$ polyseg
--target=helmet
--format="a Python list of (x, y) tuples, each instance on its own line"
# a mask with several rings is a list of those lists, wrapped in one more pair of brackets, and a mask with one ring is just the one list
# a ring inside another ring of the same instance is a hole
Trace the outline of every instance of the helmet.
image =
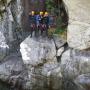
[(43, 14), (42, 10), (40, 13), (41, 14)]
[(35, 12), (33, 11), (30, 12), (33, 14), (35, 14)]
[(49, 12), (45, 12), (45, 15), (49, 14), (47, 13)]

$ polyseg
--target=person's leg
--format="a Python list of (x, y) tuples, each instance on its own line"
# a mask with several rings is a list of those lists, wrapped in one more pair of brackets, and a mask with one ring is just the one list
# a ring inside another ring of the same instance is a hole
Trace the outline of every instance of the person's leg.
[(48, 36), (48, 25), (47, 24), (45, 29), (46, 31), (46, 36)]
[(40, 34), (40, 26), (37, 27), (37, 33), (39, 37)]
[(40, 35), (42, 35), (42, 25), (41, 24), (39, 29), (40, 31)]
[(39, 30), (41, 31), (41, 35), (40, 33), (41, 37), (43, 33), (43, 30)]
[(46, 36), (48, 36), (48, 29), (46, 29)]
[(37, 30), (36, 29), (36, 25), (33, 27), (34, 35), (36, 37)]
[(32, 37), (33, 30), (31, 29), (30, 37)]
[(35, 30), (35, 37), (37, 37), (37, 32), (38, 34), (37, 29), (37, 28), (36, 26), (34, 32)]
[(31, 36), (29, 37), (32, 37), (33, 33), (33, 28), (31, 26), (31, 30), (30, 34)]

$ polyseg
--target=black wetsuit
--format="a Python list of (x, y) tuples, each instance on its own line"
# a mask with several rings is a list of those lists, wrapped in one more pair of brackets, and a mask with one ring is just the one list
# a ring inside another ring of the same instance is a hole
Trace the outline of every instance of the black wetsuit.
[(36, 22), (36, 16), (34, 15), (29, 15), (29, 22), (30, 26), (31, 36), (31, 38), (33, 33), (35, 30), (35, 36), (36, 34), (36, 29), (37, 31)]
[[(49, 24), (49, 16), (45, 16), (47, 17), (43, 17), (42, 20), (42, 25), (44, 25), (44, 26), (43, 30), (46, 31), (46, 35), (48, 36), (48, 32)], [(43, 32), (43, 31), (42, 30), (42, 32)]]

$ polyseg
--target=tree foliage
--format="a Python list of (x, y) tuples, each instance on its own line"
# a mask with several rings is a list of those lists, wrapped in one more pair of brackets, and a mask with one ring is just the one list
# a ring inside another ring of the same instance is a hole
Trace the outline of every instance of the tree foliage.
[(60, 10), (60, 4), (62, 3), (59, 3), (63, 0), (46, 0), (46, 6), (47, 10), (53, 14), (59, 15), (60, 13), (59, 14)]
[(47, 11), (51, 13), (52, 14), (56, 13), (55, 12), (55, 8), (56, 10), (54, 0), (46, 0), (46, 7)]
[(7, 6), (10, 5), (11, 1), (12, 2), (16, 0), (0, 0), (0, 16), (1, 18), (6, 11)]

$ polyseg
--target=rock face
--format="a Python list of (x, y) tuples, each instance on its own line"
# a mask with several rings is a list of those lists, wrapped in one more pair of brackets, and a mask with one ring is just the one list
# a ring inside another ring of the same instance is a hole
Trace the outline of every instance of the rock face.
[(90, 36), (90, 12), (87, 11), (90, 11), (90, 3), (89, 5), (90, 1), (86, 0), (64, 0), (65, 3), (68, 9), (69, 15), (69, 23), (70, 23), (68, 27), (67, 37), (67, 41), (70, 47), (73, 48), (81, 50), (90, 48), (90, 38), (89, 40)]
[(68, 37), (67, 40), (68, 38), (68, 43), (70, 47), (81, 50), (90, 48), (90, 24), (87, 24), (79, 22), (75, 22), (71, 23), (68, 27), (68, 31), (67, 35), (68, 33)]
[(63, 0), (65, 3), (68, 9), (69, 13), (69, 21), (75, 21), (73, 20), (83, 22), (90, 24), (90, 15), (89, 17), (90, 13), (90, 12), (87, 11), (90, 11), (90, 1), (86, 0)]
[[(42, 37), (36, 38), (32, 38), (28, 37), (22, 42), (20, 46), (20, 50), (22, 55), (23, 61), (27, 69), (28, 74), (27, 81), (24, 86), (26, 89), (37, 90), (48, 90), (46, 89), (55, 90), (63, 90), (61, 89), (68, 90), (89, 90), (86, 88), (80, 87), (80, 83), (79, 85), (77, 81), (76, 83), (76, 78), (78, 78), (78, 76), (82, 74), (86, 74), (90, 72), (90, 60), (89, 62), (90, 56), (90, 51), (82, 51), (69, 48), (68, 50), (65, 50), (65, 47), (63, 46), (58, 49), (56, 47), (56, 42), (58, 42), (58, 40), (54, 41), (56, 39), (41, 38)], [(61, 62), (56, 61), (59, 60), (55, 57), (60, 56), (61, 56)], [(87, 80), (86, 82), (88, 82)], [(68, 85), (69, 83), (69, 87)]]
[(73, 90), (71, 89), (76, 90), (89, 90), (90, 88), (90, 79), (89, 81), (90, 77), (90, 73), (89, 75), (90, 71), (90, 51), (81, 51), (73, 49), (69, 49), (67, 50), (62, 54), (60, 66), (61, 66), (61, 71), (62, 75), (64, 78), (65, 79), (64, 84), (64, 90)]
[(61, 68), (63, 69), (61, 69), (64, 76), (70, 78), (74, 78), (79, 75), (85, 73), (89, 73), (90, 71), (90, 51), (80, 51), (71, 49), (69, 50), (68, 50), (65, 52), (64, 53), (62, 56), (61, 61)]
[[(61, 86), (61, 78), (62, 76), (60, 71), (62, 70), (59, 68), (56, 56), (56, 49), (55, 44), (53, 40), (54, 39), (50, 39), (50, 40), (47, 38), (32, 38), (28, 37), (25, 41), (22, 42), (20, 46), (21, 48), (20, 50), (21, 52), (24, 64), (25, 64), (28, 71), (28, 74), (29, 80), (26, 84), (26, 88), (27, 87), (33, 90), (33, 89), (36, 90), (46, 90), (50, 88), (53, 88), (53, 90), (59, 90), (59, 89)], [(57, 83), (56, 83), (53, 81), (57, 80)]]
[[(67, 34), (67, 41), (64, 40), (56, 35), (52, 39), (39, 37), (36, 38), (32, 37), (34, 38), (27, 37), (23, 42), (24, 36), (24, 34), (26, 38), (26, 33), (22, 33), (22, 25), (21, 27), (22, 22), (26, 24), (24, 27), (27, 27), (28, 29), (27, 24), (28, 26), (27, 19), (20, 20), (22, 19), (20, 18), (24, 18), (28, 17), (29, 7), (28, 1), (26, 0), (20, 1), (22, 0), (8, 0), (7, 4), (8, 4), (6, 9), (7, 13), (4, 14), (4, 21), (3, 19), (0, 23), (0, 71), (0, 80), (10, 84), (14, 87), (16, 87), (20, 90), (22, 90), (22, 89), (18, 87), (23, 87), (23, 89), (28, 90), (90, 90), (90, 39), (90, 5), (90, 1), (88, 0), (63, 0), (65, 3), (68, 9), (69, 13), (69, 22)], [(9, 57), (3, 58), (8, 55), (8, 50), (9, 48), (9, 53), (10, 55), (10, 50), (15, 50), (15, 48), (17, 52), (19, 52), (19, 48), (17, 48), (20, 43), (20, 49), (22, 57), (15, 53)], [(21, 3), (22, 1), (24, 8), (25, 12), (23, 13), (23, 17), (22, 16), (22, 11), (23, 11)], [(68, 43), (69, 47), (65, 45)]]
[(9, 46), (8, 46), (4, 35), (2, 31), (0, 31), (0, 62), (3, 58), (4, 60), (4, 57), (8, 54)]
[[(5, 6), (4, 5), (4, 4), (0, 3), (5, 7), (5, 9), (6, 12), (1, 13), (0, 16), (0, 37), (1, 35), (0, 40), (0, 62), (2, 61), (3, 63), (3, 59), (9, 54), (16, 51), (19, 47), (20, 42), (21, 42), (24, 37), (24, 34), (22, 38), (21, 22), (21, 15), (23, 11), (21, 5), (22, 7), (21, 2), (20, 0), (13, 0), (15, 1), (11, 0), (6, 0), (5, 3)], [(0, 2), (4, 2), (2, 1), (0, 1)], [(2, 19), (1, 17), (2, 14)]]
[(3, 63), (0, 63), (0, 80), (7, 83), (12, 85), (12, 87), (18, 87), (16, 86), (20, 87), (21, 84), (22, 86), (25, 75), (26, 77), (24, 65), (21, 57), (17, 57), (17, 54), (12, 54), (14, 55), (9, 56), (5, 59)]
[(57, 35), (54, 35), (53, 38), (56, 48), (57, 49), (61, 48), (66, 42), (66, 40)]

